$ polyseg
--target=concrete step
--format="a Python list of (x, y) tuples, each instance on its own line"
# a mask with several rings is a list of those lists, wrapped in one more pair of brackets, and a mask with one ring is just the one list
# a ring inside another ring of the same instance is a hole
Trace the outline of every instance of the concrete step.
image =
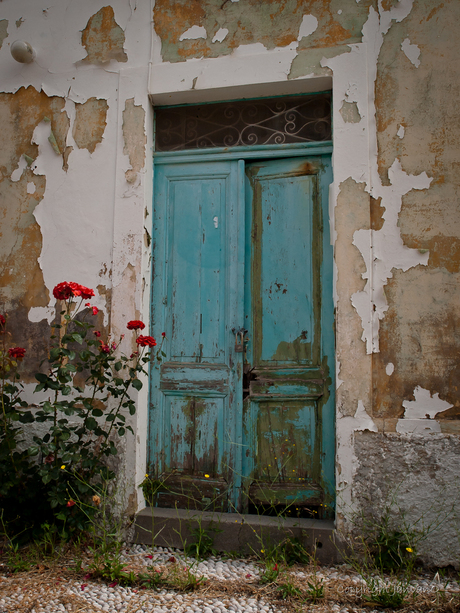
[(280, 544), (287, 538), (296, 538), (310, 555), (315, 555), (319, 563), (335, 563), (341, 560), (340, 549), (340, 540), (336, 534), (333, 520), (300, 519), (238, 514), (164, 508), (153, 508), (147, 507), (136, 515), (134, 539), (136, 543), (183, 549), (185, 545), (196, 542), (196, 537), (192, 532), (199, 527), (214, 539), (213, 548), (220, 552), (233, 552), (242, 555), (261, 554), (261, 550), (267, 550)]

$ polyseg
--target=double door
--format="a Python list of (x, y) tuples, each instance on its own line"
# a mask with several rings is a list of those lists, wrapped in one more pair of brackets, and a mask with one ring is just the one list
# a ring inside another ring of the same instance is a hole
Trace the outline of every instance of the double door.
[(320, 156), (248, 161), (233, 159), (185, 163), (166, 159), (155, 165), (152, 308), (153, 334), (166, 333), (165, 360), (151, 369), (149, 455), (151, 472), (159, 478), (155, 504), (160, 506), (263, 513), (280, 512), (301, 516), (330, 513), (334, 484), (334, 351), (332, 285), (332, 250), (329, 237), (328, 188), (331, 181), (330, 157)]

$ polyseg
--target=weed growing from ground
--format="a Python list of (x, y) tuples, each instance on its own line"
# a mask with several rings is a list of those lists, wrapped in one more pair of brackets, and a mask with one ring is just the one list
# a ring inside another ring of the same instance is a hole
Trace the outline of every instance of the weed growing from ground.
[(202, 527), (200, 521), (196, 527), (189, 529), (195, 541), (189, 544), (185, 544), (184, 549), (186, 555), (195, 557), (197, 560), (206, 558), (217, 553), (213, 546), (214, 546), (214, 537), (209, 533), (218, 533), (223, 531), (219, 528), (211, 523), (206, 529)]

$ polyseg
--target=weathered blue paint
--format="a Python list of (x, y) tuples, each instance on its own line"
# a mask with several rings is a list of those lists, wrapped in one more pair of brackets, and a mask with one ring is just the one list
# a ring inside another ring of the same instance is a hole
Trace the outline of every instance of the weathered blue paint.
[(237, 367), (243, 356), (234, 352), (232, 328), (241, 322), (243, 315), (243, 272), (238, 255), (238, 237), (244, 227), (239, 221), (238, 161), (225, 161), (212, 164), (197, 164), (158, 166), (155, 171), (154, 249), (155, 265), (152, 306), (153, 333), (159, 335), (164, 330), (167, 336), (165, 365), (152, 369), (150, 425), (151, 435), (151, 463), (157, 475), (168, 475), (174, 472), (192, 479), (217, 478), (232, 485), (235, 460), (235, 446), (238, 442), (237, 418), (241, 415), (240, 376)]
[[(268, 495), (279, 504), (321, 504), (332, 492), (334, 484), (334, 403), (332, 391), (334, 356), (332, 287), (332, 257), (327, 219), (327, 196), (331, 175), (329, 155), (248, 163), (241, 159), (226, 159), (228, 151), (208, 158), (200, 155), (160, 155), (155, 165), (154, 273), (152, 299), (153, 334), (167, 333), (166, 358), (163, 366), (151, 369), (150, 458), (156, 476), (172, 475), (170, 481), (180, 477), (180, 506), (187, 505), (209, 478), (227, 510), (246, 508), (248, 500), (263, 505)], [(236, 352), (232, 329), (243, 326), (250, 331), (245, 353)], [(243, 406), (243, 378), (247, 396)], [(279, 149), (273, 155), (285, 156)]]
[(246, 356), (246, 369), (249, 373), (248, 391), (244, 411), (244, 446), (243, 472), (249, 502), (262, 503), (264, 486), (269, 490), (277, 484), (278, 505), (289, 505), (294, 499), (297, 507), (324, 503), (333, 497), (334, 481), (334, 405), (331, 387), (334, 377), (334, 351), (332, 285), (332, 250), (330, 244), (328, 217), (328, 190), (332, 177), (329, 155), (302, 159), (265, 160), (248, 165), (246, 189), (247, 217), (246, 249), (247, 253), (245, 307), (249, 340)]

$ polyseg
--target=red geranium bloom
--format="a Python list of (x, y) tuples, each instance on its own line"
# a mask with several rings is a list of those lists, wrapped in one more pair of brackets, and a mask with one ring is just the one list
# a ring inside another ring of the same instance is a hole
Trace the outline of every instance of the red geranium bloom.
[(95, 331), (93, 332), (96, 337), (100, 337), (101, 335), (100, 331)]
[(4, 316), (0, 314), (0, 325), (4, 326), (6, 322), (6, 320)]
[(75, 501), (71, 500), (68, 501), (66, 506), (68, 507), (72, 507), (76, 504)]
[(61, 300), (66, 300), (74, 296), (79, 296), (83, 299), (89, 299), (95, 295), (93, 290), (81, 285), (74, 282), (60, 282), (53, 290), (53, 295), (56, 299)]
[(14, 347), (16, 348), (12, 348), (8, 349), (9, 356), (16, 359), (20, 359), (24, 358), (26, 350), (24, 348), (18, 347)]
[(93, 315), (96, 315), (99, 311), (99, 309), (97, 307), (93, 306), (92, 309)]
[(110, 352), (110, 348), (108, 344), (105, 344), (101, 341), (100, 340), (101, 345), (99, 349), (101, 350), (99, 351), (109, 354)]
[(58, 300), (66, 300), (74, 295), (72, 288), (68, 282), (62, 282), (54, 287), (53, 292), (53, 296)]
[(164, 332), (163, 331), (161, 335), (164, 339), (166, 337), (166, 333)]
[(144, 347), (146, 346), (153, 347), (157, 344), (155, 339), (151, 336), (145, 336), (141, 335), (136, 339), (136, 343), (140, 346)]
[(68, 284), (72, 287), (74, 296), (81, 296), (81, 298), (87, 300), (94, 296), (94, 290), (73, 282), (71, 282)]
[(132, 330), (143, 329), (145, 328), (145, 324), (142, 321), (138, 320), (133, 320), (127, 323), (127, 329)]

